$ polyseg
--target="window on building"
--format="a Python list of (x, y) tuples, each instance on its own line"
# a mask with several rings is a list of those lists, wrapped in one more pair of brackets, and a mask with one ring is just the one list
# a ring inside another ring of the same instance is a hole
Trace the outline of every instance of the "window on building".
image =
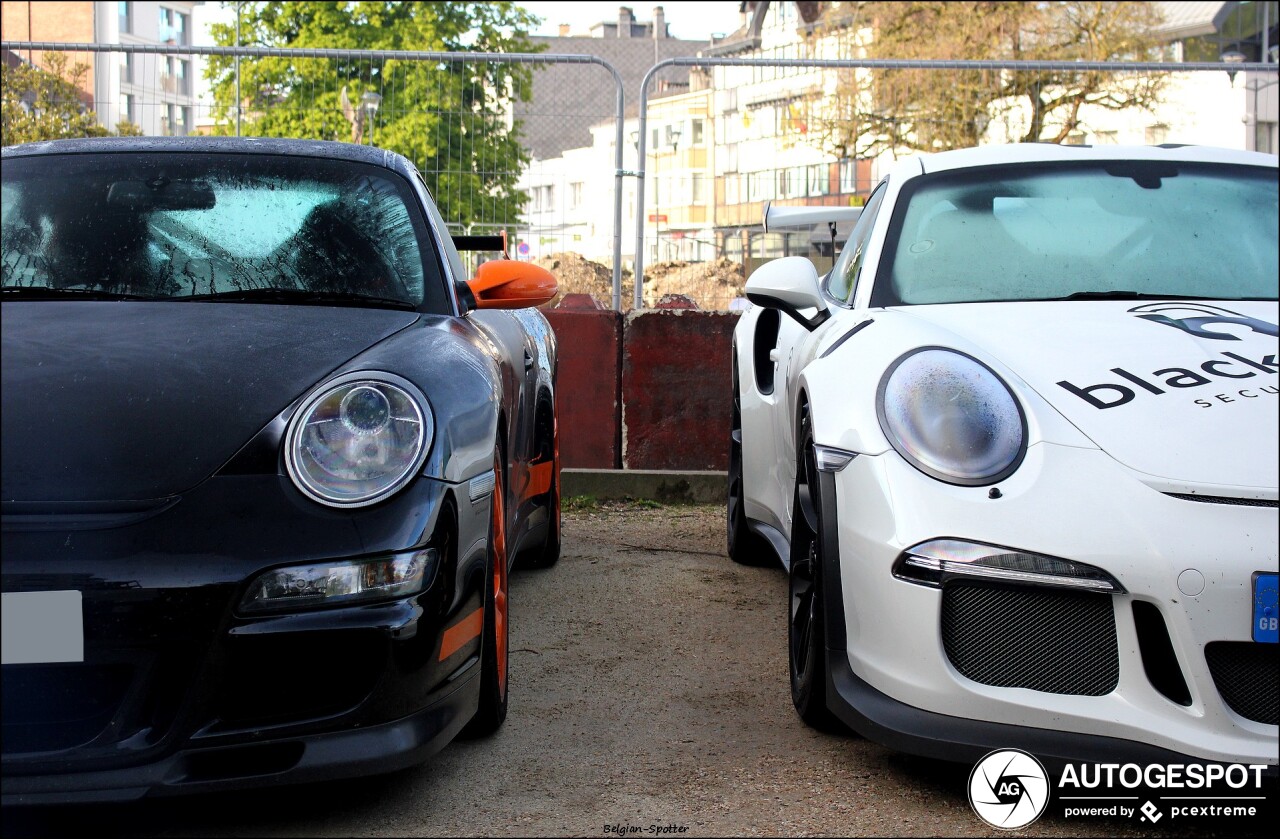
[(170, 106), (173, 112), (172, 132), (173, 136), (186, 136), (189, 132), (189, 124), (190, 108), (181, 106), (177, 107)]
[(133, 3), (122, 0), (117, 3), (118, 25), (120, 33), (133, 33), (132, 9)]
[(850, 159), (845, 159), (840, 161), (839, 166), (839, 181), (840, 191), (842, 194), (851, 193), (858, 193), (859, 187), (857, 173), (857, 161)]
[(1118, 132), (1113, 130), (1095, 132), (1094, 139), (1095, 145), (1114, 145), (1118, 144)]
[(135, 124), (138, 123), (136, 112), (136, 103), (135, 96), (128, 94), (122, 95), (122, 117)]
[(775, 172), (770, 171), (751, 173), (748, 177), (748, 201), (757, 201), (772, 200), (775, 196)]
[(724, 201), (726, 205), (735, 205), (741, 202), (741, 197), (740, 180), (741, 176), (736, 174), (729, 174), (724, 177)]
[(692, 119), (690, 127), (690, 144), (694, 146), (701, 146), (704, 142), (704, 128), (705, 124), (703, 119)]
[(828, 164), (816, 164), (808, 167), (807, 173), (808, 187), (808, 195), (813, 196), (830, 195), (830, 185)]
[(705, 175), (701, 173), (693, 173), (690, 180), (691, 190), (691, 203), (696, 205), (705, 204), (707, 201), (706, 190)]
[(125, 83), (132, 84), (134, 80), (133, 67), (133, 53), (125, 53), (120, 66), (120, 82)]
[(574, 182), (570, 184), (570, 207), (575, 209), (580, 207), (583, 202), (584, 182)]
[(1169, 127), (1161, 122), (1147, 127), (1145, 134), (1145, 140), (1148, 145), (1160, 145), (1167, 141)]
[(1064, 139), (1062, 144), (1070, 146), (1081, 146), (1085, 145), (1085, 135), (1080, 132), (1073, 132)]
[(159, 41), (179, 45), (187, 45), (187, 15), (174, 9), (161, 7), (160, 14)]
[(189, 60), (175, 60), (175, 73), (174, 75), (176, 92), (183, 95), (190, 95), (191, 92), (189, 84)]
[(721, 151), (722, 158), (724, 162), (724, 170), (727, 172), (736, 172), (739, 167), (738, 143), (732, 143), (724, 146)]

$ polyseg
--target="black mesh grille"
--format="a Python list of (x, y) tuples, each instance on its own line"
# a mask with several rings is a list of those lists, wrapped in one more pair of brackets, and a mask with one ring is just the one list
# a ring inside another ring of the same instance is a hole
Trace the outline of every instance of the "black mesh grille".
[(1245, 718), (1270, 725), (1278, 725), (1278, 702), (1280, 698), (1280, 684), (1277, 677), (1278, 645), (1247, 642), (1210, 642), (1205, 649), (1206, 660), (1216, 685), (1223, 699), (1231, 709)]
[(1280, 506), (1280, 501), (1260, 499), (1252, 499), (1233, 497), (1207, 496), (1175, 493), (1165, 493), (1172, 497), (1194, 502), (1244, 506), (1253, 506), (1275, 508)]
[(942, 635), (947, 656), (960, 673), (973, 681), (997, 687), (1019, 687), (1052, 693), (1095, 696), (1110, 693), (1118, 683), (1118, 654), (1112, 598), (1098, 594), (1025, 587), (1001, 587), (963, 582), (948, 584), (943, 590)]

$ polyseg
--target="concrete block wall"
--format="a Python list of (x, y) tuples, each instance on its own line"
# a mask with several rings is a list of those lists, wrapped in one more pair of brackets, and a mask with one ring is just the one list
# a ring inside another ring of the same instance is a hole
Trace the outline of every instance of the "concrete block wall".
[(566, 297), (557, 308), (546, 313), (557, 336), (559, 363), (557, 406), (563, 468), (698, 471), (727, 469), (728, 441), (732, 396), (730, 370), (732, 334), (740, 313), (702, 311), (681, 306), (631, 312), (626, 317), (575, 296)]

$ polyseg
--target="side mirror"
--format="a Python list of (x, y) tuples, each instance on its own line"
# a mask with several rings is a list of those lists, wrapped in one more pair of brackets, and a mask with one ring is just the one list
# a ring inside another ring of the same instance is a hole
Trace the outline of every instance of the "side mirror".
[(554, 298), (557, 292), (557, 280), (548, 270), (532, 263), (514, 260), (500, 259), (486, 262), (479, 266), (474, 277), (464, 285), (477, 309), (508, 309), (534, 307), (547, 303)]
[[(748, 279), (745, 289), (747, 298), (756, 305), (780, 310), (811, 331), (829, 319), (830, 314), (819, 288), (817, 270), (806, 257), (785, 257), (770, 261), (759, 267)], [(813, 317), (806, 317), (800, 313), (801, 309), (817, 309)]]

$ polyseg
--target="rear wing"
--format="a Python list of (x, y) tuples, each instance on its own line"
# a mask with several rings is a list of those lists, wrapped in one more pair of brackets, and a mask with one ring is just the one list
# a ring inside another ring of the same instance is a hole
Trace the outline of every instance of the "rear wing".
[(820, 251), (818, 225), (825, 223), (829, 232), (830, 254), (833, 267), (836, 256), (837, 238), (843, 242), (861, 214), (863, 207), (831, 206), (777, 206), (768, 201), (765, 206), (763, 223), (765, 232), (772, 232), (782, 228), (806, 228), (811, 230), (809, 244)]
[(509, 259), (506, 230), (502, 230), (498, 235), (453, 235), (451, 239), (456, 249), (461, 252), (466, 251), (499, 251), (505, 259)]
[(826, 223), (833, 231), (836, 224), (842, 222), (856, 222), (862, 211), (863, 207), (821, 206), (777, 206), (767, 201), (764, 211), (764, 231), (769, 232), (782, 228), (803, 228), (822, 223)]

